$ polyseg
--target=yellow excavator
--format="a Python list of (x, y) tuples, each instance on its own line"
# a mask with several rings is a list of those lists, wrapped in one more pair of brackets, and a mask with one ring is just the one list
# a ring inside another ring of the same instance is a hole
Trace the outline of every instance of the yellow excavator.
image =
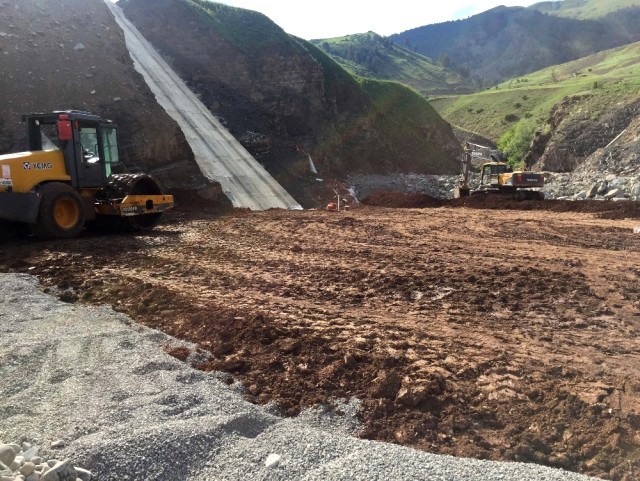
[(0, 220), (27, 225), (33, 234), (41, 238), (69, 238), (77, 236), (87, 223), (112, 225), (129, 230), (149, 230), (157, 224), (163, 211), (174, 206), (173, 196), (163, 194), (157, 182), (147, 174), (112, 174), (113, 167), (120, 163), (118, 150), (116, 126), (110, 121), (84, 111), (58, 111), (50, 113), (36, 113), (22, 116), (26, 126), (29, 152), (0, 155)]
[[(513, 171), (500, 152), (478, 144), (466, 143), (462, 158), (462, 173), (458, 184), (454, 189), (454, 198), (457, 198), (480, 194), (495, 194), (518, 200), (544, 200), (544, 193), (540, 190), (544, 185), (544, 174), (527, 170), (519, 171)], [(472, 167), (473, 158), (486, 159), (484, 152), (489, 152), (490, 161), (482, 163), (480, 170), (479, 184), (477, 189), (472, 190), (469, 183)]]

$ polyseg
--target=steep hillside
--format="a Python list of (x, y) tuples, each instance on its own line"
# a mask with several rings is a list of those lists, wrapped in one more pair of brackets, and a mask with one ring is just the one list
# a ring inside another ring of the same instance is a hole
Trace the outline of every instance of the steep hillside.
[(460, 148), (448, 124), (441, 119), (427, 102), (415, 95), (416, 102), (404, 103), (404, 98), (413, 94), (403, 87), (383, 85), (378, 89), (368, 89), (369, 82), (359, 81), (312, 44), (290, 36), (262, 14), (205, 1), (165, 0), (158, 2), (147, 0), (122, 0), (120, 4), (127, 15), (201, 97), (214, 114), (222, 118), (234, 135), (288, 188), (300, 197), (299, 184), (308, 176), (308, 157), (297, 151), (296, 146), (311, 154), (321, 176), (340, 177), (352, 172), (414, 171), (424, 173), (454, 172), (457, 168), (455, 158)]
[(158, 105), (141, 76), (136, 73), (125, 45), (122, 33), (102, 0), (65, 0), (64, 6), (37, 0), (23, 0), (19, 2), (0, 2), (0, 116), (0, 154), (26, 149), (25, 130), (20, 118), (23, 113), (70, 109), (87, 110), (114, 120), (119, 126), (121, 156), (128, 168), (158, 171), (157, 176), (167, 187), (199, 186), (204, 182), (195, 163), (189, 147), (177, 125)]
[(486, 79), (493, 83), (527, 74), (549, 66), (562, 63), (600, 51), (640, 40), (640, 7), (612, 13), (598, 20), (580, 20), (548, 15), (532, 9), (517, 7), (498, 7), (467, 19), (421, 27), (391, 36), (397, 43), (434, 59), (445, 59), (450, 66), (468, 68), (471, 76)]
[(548, 1), (540, 2), (530, 6), (529, 8), (552, 15), (580, 19), (594, 19), (603, 17), (619, 10), (631, 7), (640, 7), (640, 0), (564, 0), (562, 1)]
[(389, 38), (383, 37), (373, 32), (335, 38), (314, 40), (310, 41), (328, 54), (342, 66), (353, 74), (363, 77), (385, 80), (394, 80), (414, 88), (424, 95), (460, 94), (473, 92), (477, 89), (470, 80), (459, 73), (448, 69), (429, 58), (402, 47), (397, 44)]
[(638, 95), (640, 91), (640, 42), (602, 52), (568, 63), (547, 68), (523, 77), (511, 80), (488, 90), (471, 95), (438, 99), (432, 103), (444, 117), (452, 123), (466, 130), (472, 131), (496, 141), (507, 132), (517, 129), (530, 132), (530, 137), (525, 139), (528, 146), (537, 129), (538, 133), (529, 158), (539, 168), (557, 171), (569, 171), (578, 166), (597, 149), (604, 147), (610, 142), (636, 117), (640, 115)]

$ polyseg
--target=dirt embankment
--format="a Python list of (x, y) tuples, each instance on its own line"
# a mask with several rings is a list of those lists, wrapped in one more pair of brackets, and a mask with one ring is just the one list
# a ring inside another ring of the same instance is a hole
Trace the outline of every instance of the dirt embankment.
[(535, 462), (617, 480), (637, 480), (640, 445), (640, 387), (636, 374), (640, 359), (637, 338), (640, 328), (640, 235), (632, 233), (637, 220), (605, 219), (588, 212), (553, 212), (557, 203), (539, 203), (533, 210), (517, 210), (454, 206), (394, 210), (365, 206), (344, 213), (267, 211), (263, 213), (175, 211), (157, 231), (140, 236), (86, 235), (72, 241), (6, 241), (0, 247), (0, 270), (35, 273), (47, 288), (62, 287), (61, 297), (69, 301), (112, 305), (142, 323), (197, 343), (205, 359), (198, 368), (229, 371), (245, 382), (247, 399), (263, 404), (273, 399), (285, 414), (296, 414), (302, 407), (354, 396), (362, 399), (363, 436), (435, 452), (491, 459)]

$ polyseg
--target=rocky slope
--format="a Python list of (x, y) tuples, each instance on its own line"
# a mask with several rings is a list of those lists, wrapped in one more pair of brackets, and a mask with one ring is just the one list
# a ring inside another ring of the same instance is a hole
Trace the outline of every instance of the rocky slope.
[(55, 3), (32, 0), (23, 0), (19, 2), (0, 1), (0, 126), (0, 153), (19, 151), (26, 148), (24, 127), (21, 121), (21, 113), (73, 109), (90, 111), (111, 119), (118, 124), (122, 158), (129, 169), (159, 170), (156, 175), (166, 188), (200, 186), (205, 182), (194, 162), (190, 149), (177, 125), (158, 105), (141, 76), (136, 73), (125, 45), (122, 33), (102, 0), (65, 0)]
[[(578, 199), (592, 198), (599, 199), (632, 199), (640, 201), (640, 116), (638, 112), (638, 102), (635, 102), (635, 115), (627, 127), (606, 145), (595, 150), (570, 173), (555, 173), (550, 175), (546, 189), (549, 195), (556, 198), (563, 197)], [(585, 129), (587, 136), (590, 129)]]
[[(615, 105), (608, 106), (606, 110), (598, 115), (594, 115), (595, 106), (591, 94), (568, 97), (554, 107), (546, 123), (549, 127), (547, 133), (537, 133), (531, 146), (527, 159), (530, 165), (534, 165), (537, 169), (564, 172), (573, 171), (598, 149), (604, 148), (631, 124), (634, 119), (640, 116), (640, 101), (636, 98), (620, 102)], [(634, 165), (633, 160), (627, 159), (620, 164), (619, 168), (630, 167)]]
[(317, 176), (309, 176), (308, 159), (297, 147), (312, 155), (320, 176), (341, 178), (352, 172), (384, 173), (393, 172), (417, 172), (426, 174), (453, 173), (458, 169), (455, 160), (461, 149), (450, 128), (422, 98), (406, 88), (390, 83), (374, 83), (354, 78), (317, 48), (305, 41), (290, 36), (263, 15), (208, 2), (125, 0), (119, 2), (129, 18), (199, 95), (212, 112), (223, 120), (231, 131), (304, 206), (306, 183), (314, 183)]

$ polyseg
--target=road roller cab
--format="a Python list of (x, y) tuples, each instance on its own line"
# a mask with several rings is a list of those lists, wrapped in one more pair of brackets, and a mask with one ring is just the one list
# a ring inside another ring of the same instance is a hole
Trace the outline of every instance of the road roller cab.
[(144, 174), (113, 174), (112, 169), (120, 162), (118, 149), (116, 127), (109, 121), (87, 112), (75, 111), (23, 115), (23, 120), (26, 124), (29, 151), (0, 156), (2, 175), (0, 182), (0, 219), (29, 225), (35, 235), (44, 238), (76, 236), (87, 223), (103, 223), (129, 229), (149, 229), (156, 225), (163, 211), (173, 206), (173, 196), (163, 194), (155, 180)]

